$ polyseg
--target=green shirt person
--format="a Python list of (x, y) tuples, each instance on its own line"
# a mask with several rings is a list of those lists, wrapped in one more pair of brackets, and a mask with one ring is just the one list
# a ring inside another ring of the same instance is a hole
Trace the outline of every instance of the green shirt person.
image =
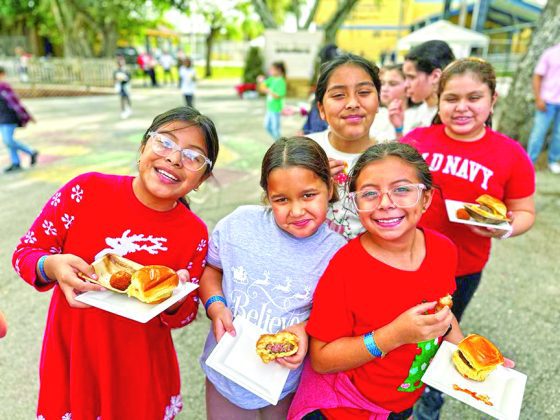
[(284, 104), (284, 98), (286, 95), (287, 88), (285, 76), (286, 73), (284, 63), (280, 62), (273, 62), (269, 69), (269, 77), (265, 79), (262, 75), (257, 79), (260, 91), (267, 94), (265, 122), (264, 123), (265, 128), (275, 141), (280, 137), (280, 120), (281, 114)]

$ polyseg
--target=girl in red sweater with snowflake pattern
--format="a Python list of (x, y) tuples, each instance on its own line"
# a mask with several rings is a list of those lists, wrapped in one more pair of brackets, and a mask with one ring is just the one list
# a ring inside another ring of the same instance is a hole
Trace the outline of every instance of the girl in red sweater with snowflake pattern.
[(198, 303), (197, 293), (193, 293), (144, 325), (79, 302), (75, 299), (78, 293), (102, 289), (94, 284), (82, 281), (78, 273), (95, 276), (91, 262), (109, 252), (118, 254), (143, 265), (165, 265), (176, 270), (187, 269), (192, 282), (197, 282), (204, 267), (207, 249), (207, 230), (205, 224), (190, 210), (184, 197), (209, 177), (218, 153), (218, 139), (213, 122), (192, 108), (180, 107), (157, 116), (142, 138), (137, 177), (87, 173), (74, 178), (53, 195), (29, 230), (22, 238), (13, 256), (13, 266), (20, 276), (39, 291), (53, 290), (43, 342), (40, 366), (40, 385), (37, 416), (42, 419), (172, 419), (182, 408), (179, 370), (170, 330), (187, 325), (196, 317)]

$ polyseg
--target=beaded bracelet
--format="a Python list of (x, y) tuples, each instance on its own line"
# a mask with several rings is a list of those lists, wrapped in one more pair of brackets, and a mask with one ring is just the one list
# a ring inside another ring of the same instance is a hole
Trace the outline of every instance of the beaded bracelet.
[(363, 338), (365, 346), (372, 356), (379, 358), (384, 356), (384, 354), (379, 348), (375, 342), (374, 338), (374, 334), (375, 333), (371, 332), (364, 335)]
[(47, 276), (47, 275), (44, 269), (44, 263), (48, 255), (44, 255), (39, 258), (37, 265), (41, 276), (43, 281), (47, 283), (51, 283), (55, 281), (51, 279)]
[(210, 305), (216, 302), (222, 302), (226, 307), (227, 305), (226, 301), (224, 297), (219, 295), (214, 295), (209, 298), (204, 305), (206, 312), (208, 312), (208, 309)]

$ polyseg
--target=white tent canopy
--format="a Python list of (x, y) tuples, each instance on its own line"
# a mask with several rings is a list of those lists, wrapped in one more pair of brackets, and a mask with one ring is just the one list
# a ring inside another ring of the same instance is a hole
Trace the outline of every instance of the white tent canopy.
[(452, 49), (457, 59), (470, 56), (473, 48), (479, 49), (484, 58), (487, 54), (489, 42), (489, 37), (480, 33), (454, 24), (445, 20), (440, 20), (413, 32), (402, 38), (397, 43), (397, 49), (400, 51), (405, 50), (409, 50), (415, 46), (430, 40), (441, 40), (447, 42)]

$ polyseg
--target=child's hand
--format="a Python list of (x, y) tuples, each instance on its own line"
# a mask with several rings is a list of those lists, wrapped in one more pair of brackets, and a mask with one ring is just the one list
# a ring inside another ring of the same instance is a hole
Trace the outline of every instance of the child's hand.
[(515, 362), (512, 360), (508, 358), (504, 357), (504, 362), (503, 366), (507, 368), (514, 368), (515, 366)]
[(293, 370), (297, 369), (303, 362), (308, 350), (308, 336), (305, 330), (306, 321), (303, 323), (297, 324), (289, 327), (284, 330), (288, 331), (294, 334), (298, 337), (298, 351), (294, 355), (276, 359), (276, 363)]
[(400, 99), (393, 99), (390, 103), (388, 107), (388, 111), (389, 119), (392, 125), (397, 128), (399, 127), (403, 127), (404, 120), (404, 116), (403, 101)]
[(334, 177), (344, 170), (345, 168), (345, 161), (341, 160), (337, 160), (332, 158), (329, 158), (329, 164), (331, 176)]
[(265, 79), (265, 76), (264, 75), (261, 75), (257, 76), (256, 80), (258, 83), (262, 83)]
[(426, 312), (434, 309), (437, 302), (434, 301), (420, 304), (406, 311), (400, 315), (390, 324), (395, 333), (395, 337), (400, 345), (425, 341), (443, 335), (449, 328), (453, 319), (453, 315), (449, 307), (445, 307), (441, 310), (434, 314), (426, 314)]
[(106, 289), (99, 285), (85, 281), (78, 277), (78, 273), (82, 273), (91, 278), (98, 279), (92, 266), (88, 264), (81, 258), (72, 254), (55, 254), (49, 255), (45, 262), (45, 270), (52, 279), (57, 281), (60, 288), (66, 298), (69, 305), (74, 308), (88, 308), (90, 306), (75, 300), (75, 296), (88, 291), (101, 291)]
[(232, 313), (229, 308), (228, 308), (220, 302), (215, 302), (209, 307), (208, 314), (212, 321), (212, 327), (215, 338), (218, 343), (226, 332), (235, 337), (236, 333), (233, 323), (233, 318)]
[[(176, 271), (177, 275), (180, 283), (183, 284), (190, 281), (190, 276), (189, 272), (185, 269), (180, 269)], [(165, 311), (165, 313), (170, 314), (170, 315), (176, 313), (177, 311), (180, 307), (185, 301), (188, 297), (190, 295), (188, 295), (179, 300)]]

